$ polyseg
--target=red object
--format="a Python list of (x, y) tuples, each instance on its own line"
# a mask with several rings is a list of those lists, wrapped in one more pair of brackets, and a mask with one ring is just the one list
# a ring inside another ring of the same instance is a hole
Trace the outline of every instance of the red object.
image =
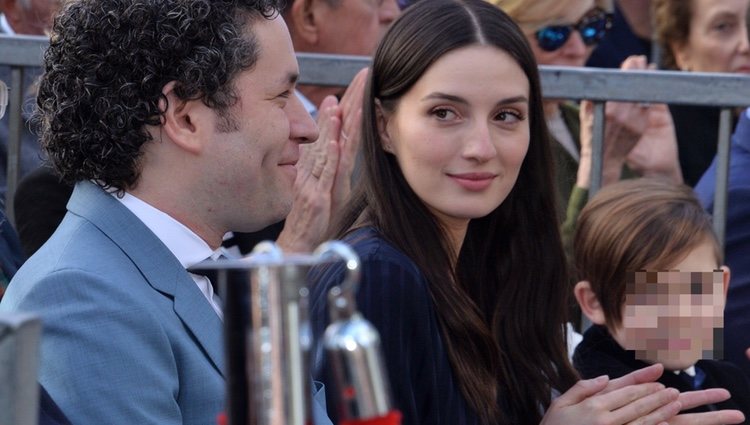
[(350, 420), (340, 422), (339, 425), (400, 425), (401, 423), (402, 416), (400, 412), (396, 410), (390, 412), (385, 416), (370, 419)]
[(222, 413), (224, 412), (217, 414), (217, 418), (216, 421), (217, 425), (228, 425), (228, 421), (226, 413)]

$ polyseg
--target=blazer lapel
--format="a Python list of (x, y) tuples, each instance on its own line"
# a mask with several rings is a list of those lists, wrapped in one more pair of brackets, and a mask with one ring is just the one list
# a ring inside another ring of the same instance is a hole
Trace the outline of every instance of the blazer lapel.
[(203, 350), (217, 371), (224, 376), (223, 335), (223, 323), (181, 264), (159, 239), (134, 215), (125, 207), (100, 188), (92, 183), (85, 181), (77, 183), (68, 205), (68, 210), (87, 219), (117, 244), (139, 269), (149, 284), (155, 289), (173, 299), (174, 311), (192, 334), (196, 342)]

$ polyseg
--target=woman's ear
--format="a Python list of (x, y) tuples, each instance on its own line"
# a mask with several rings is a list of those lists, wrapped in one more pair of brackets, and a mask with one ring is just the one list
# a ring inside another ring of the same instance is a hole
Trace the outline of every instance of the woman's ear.
[(604, 325), (606, 322), (606, 317), (598, 299), (591, 287), (590, 282), (586, 281), (579, 281), (574, 288), (574, 295), (582, 311), (591, 322), (598, 325)]
[(383, 107), (379, 99), (375, 99), (375, 107), (376, 119), (379, 136), (383, 150), (390, 153), (394, 153), (392, 142), (390, 135), (388, 131), (388, 124), (389, 118)]
[(685, 71), (691, 71), (692, 67), (690, 61), (690, 50), (686, 43), (682, 44), (675, 43), (671, 43), (670, 48), (673, 54), (674, 59), (677, 66), (680, 70)]

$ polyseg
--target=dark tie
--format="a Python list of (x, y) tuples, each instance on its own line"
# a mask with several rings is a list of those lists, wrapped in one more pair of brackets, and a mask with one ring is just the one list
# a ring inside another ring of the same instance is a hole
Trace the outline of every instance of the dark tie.
[(699, 390), (703, 389), (703, 384), (705, 380), (706, 376), (704, 371), (703, 371), (698, 366), (694, 367), (695, 371), (695, 375), (691, 376), (687, 373), (685, 371), (681, 371), (677, 376), (690, 387), (694, 390)]
[[(211, 261), (217, 261), (212, 259), (210, 257), (195, 266), (189, 268), (188, 271), (191, 273), (199, 275), (206, 277), (209, 281), (213, 289), (214, 293), (218, 296), (220, 296), (219, 287), (218, 269), (208, 269), (196, 267)], [(222, 253), (217, 260), (224, 259), (228, 258)]]

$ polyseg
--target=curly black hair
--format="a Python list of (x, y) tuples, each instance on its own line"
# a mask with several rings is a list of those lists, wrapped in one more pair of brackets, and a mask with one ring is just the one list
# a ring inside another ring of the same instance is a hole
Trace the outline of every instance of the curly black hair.
[(248, 19), (272, 19), (283, 7), (282, 0), (72, 0), (67, 2), (54, 23), (49, 47), (44, 56), (44, 74), (39, 85), (37, 120), (41, 126), (42, 145), (55, 168), (67, 183), (88, 179), (97, 181), (102, 187), (127, 190), (138, 182), (143, 144), (153, 139), (146, 130), (147, 125), (159, 125), (163, 111), (158, 105), (167, 100), (162, 93), (163, 86), (172, 81), (176, 81), (175, 94), (183, 100), (200, 99), (221, 117), (229, 116), (225, 111), (237, 101), (233, 81), (237, 74), (254, 66), (259, 53), (256, 41), (244, 27)]

